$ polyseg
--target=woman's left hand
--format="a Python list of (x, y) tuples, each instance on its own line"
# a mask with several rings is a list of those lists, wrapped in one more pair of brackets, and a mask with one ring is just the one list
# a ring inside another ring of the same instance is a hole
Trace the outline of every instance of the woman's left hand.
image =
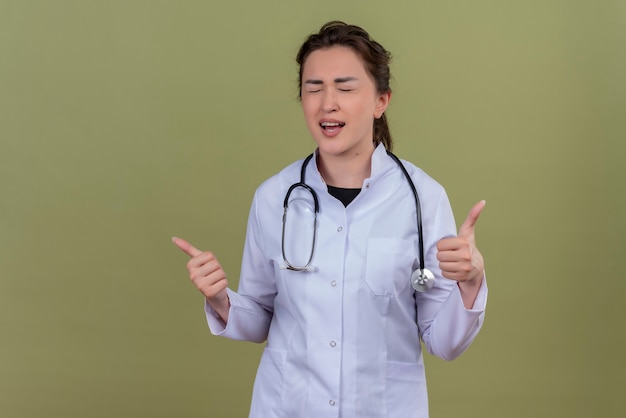
[(437, 257), (442, 274), (446, 278), (454, 280), (465, 285), (477, 286), (481, 283), (484, 276), (484, 261), (482, 256), (476, 245), (475, 238), (475, 224), (486, 202), (483, 200), (476, 204), (470, 211), (465, 221), (461, 226), (457, 237), (445, 238), (440, 240), (437, 245), (438, 252)]

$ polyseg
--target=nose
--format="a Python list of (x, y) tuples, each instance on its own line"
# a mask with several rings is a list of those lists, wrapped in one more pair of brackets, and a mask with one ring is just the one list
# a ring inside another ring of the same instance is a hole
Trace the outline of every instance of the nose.
[(323, 91), (322, 104), (322, 110), (326, 113), (330, 113), (338, 110), (338, 106), (337, 99), (335, 92), (331, 89), (327, 89)]

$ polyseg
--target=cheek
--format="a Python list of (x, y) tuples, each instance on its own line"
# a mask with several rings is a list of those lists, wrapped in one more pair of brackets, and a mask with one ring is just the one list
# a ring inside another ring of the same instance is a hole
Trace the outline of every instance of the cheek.
[(301, 102), (302, 110), (305, 116), (312, 114), (313, 110), (313, 104), (311, 99), (310, 98), (306, 98), (302, 97)]
[(303, 100), (301, 104), (302, 106), (302, 111), (305, 118), (307, 124), (316, 124), (317, 122), (318, 111), (319, 107), (315, 103), (314, 101), (309, 99), (310, 100)]
[(375, 108), (370, 101), (359, 101), (353, 109), (355, 110), (355, 114), (360, 116), (360, 119), (364, 122), (373, 122), (375, 112)]
[(310, 101), (305, 101), (303, 100), (301, 104), (302, 106), (302, 110), (305, 121), (309, 131), (313, 132), (313, 129), (317, 126), (318, 120), (317, 116), (317, 112), (314, 107)]

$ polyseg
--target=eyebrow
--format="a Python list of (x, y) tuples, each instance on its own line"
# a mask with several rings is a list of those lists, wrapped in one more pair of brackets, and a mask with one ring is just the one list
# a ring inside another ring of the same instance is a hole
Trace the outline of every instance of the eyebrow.
[[(335, 84), (348, 82), (351, 81), (355, 81), (359, 79), (355, 77), (340, 77), (333, 80)], [(304, 84), (310, 84), (319, 85), (323, 84), (323, 80), (313, 79), (309, 79), (304, 82)]]

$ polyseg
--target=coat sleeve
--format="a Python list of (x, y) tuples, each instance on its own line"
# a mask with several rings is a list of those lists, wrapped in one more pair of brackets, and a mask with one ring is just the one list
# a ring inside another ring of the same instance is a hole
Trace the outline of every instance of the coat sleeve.
[(474, 305), (471, 309), (465, 309), (457, 282), (443, 277), (438, 265), (436, 244), (440, 239), (456, 235), (456, 226), (448, 198), (445, 192), (442, 188), (436, 208), (430, 208), (427, 215), (430, 221), (423, 226), (431, 230), (424, 235), (432, 238), (425, 244), (426, 259), (425, 263), (434, 274), (436, 278), (435, 286), (428, 292), (416, 293), (419, 332), (428, 352), (445, 360), (453, 360), (463, 353), (470, 345), (478, 333), (483, 324), (488, 290), (485, 277), (482, 283)]
[(249, 214), (238, 293), (228, 289), (228, 294), (231, 306), (229, 312), (228, 324), (224, 324), (214, 310), (205, 301), (205, 311), (209, 328), (213, 334), (233, 339), (257, 342), (266, 341), (273, 312), (274, 298), (277, 292), (274, 277), (274, 269), (265, 253), (261, 230), (262, 226), (259, 220), (258, 205), (258, 190), (254, 198)]

